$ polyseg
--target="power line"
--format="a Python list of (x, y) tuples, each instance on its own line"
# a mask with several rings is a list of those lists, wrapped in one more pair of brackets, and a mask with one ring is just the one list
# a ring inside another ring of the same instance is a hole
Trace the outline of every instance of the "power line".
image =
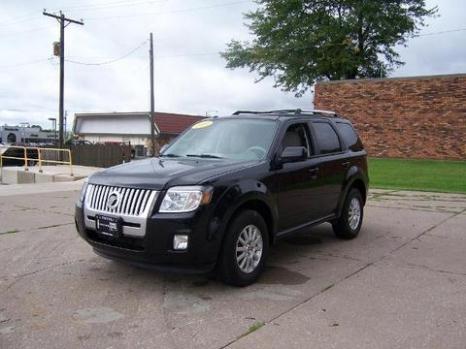
[[(163, 3), (170, 0), (135, 0), (137, 1), (122, 0), (118, 1), (98, 4), (83, 5), (83, 4), (62, 8), (62, 10), (73, 10), (77, 12), (104, 10), (121, 7), (142, 5), (146, 4), (150, 5)], [(187, 12), (212, 8), (236, 5), (237, 4), (252, 2), (252, 0), (245, 1), (241, 1), (226, 3), (183, 9), (161, 12), (147, 12), (139, 14), (135, 14), (124, 16), (113, 16), (103, 17), (103, 19), (134, 17), (149, 15), (155, 15), (168, 13)], [(0, 23), (0, 27), (7, 26), (29, 21), (34, 21), (40, 18), (34, 12), (32, 13), (22, 15), (12, 21)], [(101, 17), (93, 17), (85, 19), (96, 20)]]
[(124, 0), (120, 1), (114, 2), (89, 5), (79, 5), (65, 8), (65, 9), (80, 12), (87, 11), (91, 11), (104, 10), (122, 7), (130, 6), (134, 6), (147, 4), (149, 5), (163, 3), (169, 0), (146, 0), (132, 1)]
[(96, 63), (87, 62), (83, 62), (72, 60), (70, 60), (66, 59), (65, 61), (76, 64), (92, 66), (98, 66), (111, 64), (126, 58), (138, 50), (145, 45), (148, 41), (149, 40), (144, 40), (143, 42), (133, 49), (120, 57), (105, 61)]
[(40, 31), (52, 28), (49, 26), (41, 26), (43, 27), (39, 27), (28, 29), (28, 30), (12, 32), (8, 32), (3, 34), (0, 33), (0, 37), (8, 37), (18, 35), (27, 34), (33, 32)]
[[(75, 64), (83, 65), (96, 66), (111, 64), (118, 61), (126, 58), (146, 44), (148, 40), (145, 40), (139, 45), (130, 51), (123, 55), (119, 57), (105, 61), (96, 63), (87, 62), (83, 62), (72, 60), (66, 59), (65, 61)], [(185, 57), (204, 56), (211, 56), (218, 55), (221, 50), (214, 52), (185, 53), (168, 55), (156, 55), (156, 57), (160, 59), (169, 58)], [(53, 59), (53, 57), (49, 57), (51, 58), (46, 58), (34, 60), (17, 64), (8, 65), (0, 66), (0, 69), (14, 68), (19, 67), (41, 63), (49, 61), (50, 63)], [(455, 32), (466, 31), (466, 28), (459, 28), (455, 29), (418, 34), (413, 37), (420, 37), (436, 35), (451, 33)]]
[(30, 65), (32, 65), (45, 62), (50, 62), (53, 58), (54, 57), (50, 57), (46, 59), (41, 59), (33, 60), (21, 63), (9, 65), (0, 66), (0, 69), (4, 69), (20, 67)]
[(159, 12), (149, 12), (119, 16), (95, 17), (90, 17), (86, 18), (87, 21), (111, 19), (126, 18), (146, 16), (153, 16), (166, 14), (179, 13), (197, 11), (223, 7), (232, 6), (245, 3), (251, 3), (253, 0), (242, 0), (244, 1), (239, 1), (227, 3), (205, 6), (195, 7), (182, 9), (174, 10)]
[(442, 34), (455, 32), (466, 31), (466, 28), (456, 28), (458, 29), (454, 29), (441, 31), (427, 33), (414, 35), (414, 37), (421, 37), (426, 36), (437, 35)]
[(7, 26), (23, 22), (25, 21), (32, 20), (40, 18), (41, 17), (37, 16), (37, 11), (32, 11), (34, 12), (30, 12), (27, 14), (22, 15), (16, 18), (9, 21), (4, 22), (0, 22), (0, 27), (5, 26)]

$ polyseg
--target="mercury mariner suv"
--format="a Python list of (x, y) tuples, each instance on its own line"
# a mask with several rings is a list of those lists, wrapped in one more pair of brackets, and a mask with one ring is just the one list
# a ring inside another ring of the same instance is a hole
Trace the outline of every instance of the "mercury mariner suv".
[(159, 157), (135, 161), (107, 169), (91, 176), (84, 185), (76, 206), (75, 219), (78, 232), (100, 256), (165, 270), (208, 273), (214, 270), (225, 283), (242, 286), (254, 283), (264, 269), (270, 246), (278, 240), (316, 224), (330, 222), (337, 238), (350, 239), (357, 237), (361, 227), (368, 188), (367, 155), (357, 134), (349, 121), (332, 112), (315, 110), (303, 111), (298, 109), (262, 112), (239, 111), (230, 116), (204, 119), (189, 128), (162, 151)]

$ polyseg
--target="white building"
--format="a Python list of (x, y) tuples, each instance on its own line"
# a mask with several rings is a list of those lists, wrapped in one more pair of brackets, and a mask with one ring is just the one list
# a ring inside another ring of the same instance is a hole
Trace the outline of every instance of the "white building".
[[(148, 112), (113, 112), (111, 113), (79, 113), (75, 114), (73, 130), (75, 135), (80, 139), (96, 143), (130, 143), (135, 150), (137, 156), (145, 156), (151, 147), (151, 130), (150, 117)], [(202, 118), (198, 116), (168, 113), (161, 113), (157, 112), (154, 116), (154, 120), (156, 137), (157, 142), (156, 147), (158, 149), (164, 144), (168, 142), (179, 134), (185, 129)]]
[(27, 124), (22, 125), (18, 126), (7, 126), (9, 125), (0, 126), (0, 143), (7, 144), (24, 144), (45, 145), (56, 144), (57, 140), (57, 132), (49, 130), (44, 130), (39, 126), (36, 125), (30, 126)]

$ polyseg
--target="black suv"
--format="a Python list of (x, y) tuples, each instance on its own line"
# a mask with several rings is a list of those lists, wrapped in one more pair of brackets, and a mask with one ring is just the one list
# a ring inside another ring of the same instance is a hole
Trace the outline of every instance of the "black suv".
[(93, 175), (83, 187), (76, 209), (76, 223), (79, 234), (102, 256), (166, 270), (180, 270), (194, 272), (207, 272), (215, 270), (224, 281), (230, 284), (242, 286), (253, 283), (263, 270), (271, 244), (300, 230), (321, 223), (330, 222), (337, 237), (347, 239), (356, 237), (361, 227), (368, 186), (366, 151), (350, 122), (331, 112), (314, 110), (307, 112), (298, 109), (266, 112), (240, 111), (230, 116), (205, 119), (193, 125), (162, 151), (160, 157), (136, 161), (114, 167)]

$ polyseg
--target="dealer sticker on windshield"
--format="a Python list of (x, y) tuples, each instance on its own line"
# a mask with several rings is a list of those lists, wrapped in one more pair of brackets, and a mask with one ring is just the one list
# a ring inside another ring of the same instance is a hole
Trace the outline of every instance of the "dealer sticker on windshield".
[(192, 129), (196, 129), (205, 128), (210, 126), (214, 123), (211, 121), (203, 121), (201, 122), (200, 122), (192, 126)]

